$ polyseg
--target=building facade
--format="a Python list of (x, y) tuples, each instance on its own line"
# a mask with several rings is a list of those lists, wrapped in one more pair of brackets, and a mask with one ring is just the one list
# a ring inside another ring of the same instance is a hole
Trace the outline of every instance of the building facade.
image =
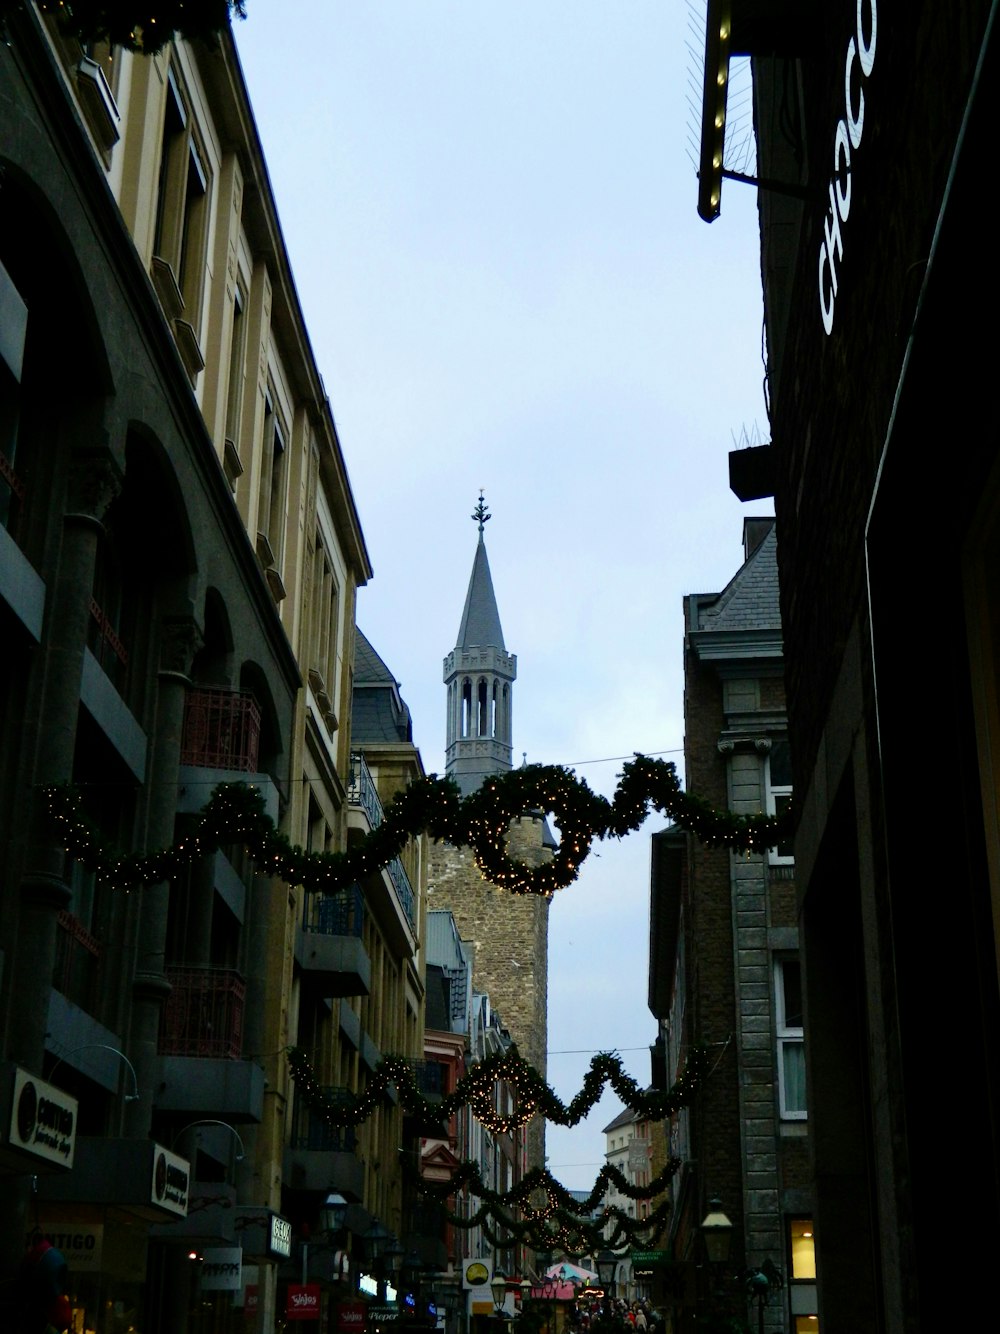
[[(11, 1279), (29, 1230), (85, 1239), (87, 1256), (69, 1255), (74, 1321), (107, 1334), (124, 1313), (150, 1334), (273, 1328), (301, 1277), (322, 1283), (324, 1308), (374, 1265), (366, 1235), (407, 1231), (400, 1148), (418, 1137), (391, 1099), (360, 1130), (331, 1132), (288, 1078), (287, 1046), (306, 1049), (321, 1087), (361, 1092), (381, 1054), (423, 1057), (422, 925), (427, 849), (415, 839), (396, 863), (364, 884), (330, 897), (267, 878), (234, 842), (173, 871), (159, 884), (127, 888), (67, 857), (46, 809), (45, 789), (72, 782), (93, 835), (125, 853), (167, 848), (191, 832), (217, 783), (252, 782), (288, 839), (313, 851), (336, 851), (378, 822), (382, 802), (422, 770), (397, 688), (373, 672), (377, 657), (355, 634), (355, 592), (372, 573), (330, 407), (310, 349), (233, 40), (169, 45), (153, 58), (73, 41), (30, 4), (8, 12), (0, 58), (0, 613), (7, 649), (2, 670), (0, 985), (0, 1111), (6, 1128), (30, 1092), (64, 1128), (55, 1162), (41, 1135), (0, 1151), (3, 1279)], [(350, 1206), (340, 1237), (317, 1237), (322, 1203), (336, 1193)]]
[[(763, 1328), (785, 1332), (815, 1329), (816, 1293), (801, 1241), (812, 1233), (803, 1029), (793, 853), (788, 844), (747, 856), (704, 845), (672, 827), (652, 837), (650, 1008), (661, 1024), (669, 1081), (680, 1076), (692, 1045), (707, 1046), (711, 1070), (689, 1106), (671, 1124), (671, 1151), (681, 1162), (668, 1241), (675, 1275), (671, 1305), (674, 1329), (690, 1329), (726, 1302), (739, 1312), (745, 1298), (739, 1275), (773, 1266), (789, 1279), (784, 1290), (769, 1293)], [(744, 526), (744, 563), (723, 592), (685, 598), (685, 764), (687, 788), (719, 808), (746, 814), (781, 811), (792, 796), (779, 603), (776, 530), (772, 519), (746, 519)], [(706, 1285), (698, 1229), (716, 1197), (733, 1225), (728, 1286)]]
[[(796, 888), (802, 958), (820, 1323), (832, 1329), (907, 1331), (931, 1327), (946, 1309), (952, 1322), (973, 1321), (992, 1299), (991, 1259), (1000, 1235), (998, 893), (996, 573), (998, 468), (992, 389), (993, 339), (982, 339), (976, 312), (993, 307), (997, 287), (990, 212), (977, 207), (997, 72), (996, 4), (981, 0), (954, 9), (847, 1), (796, 16), (776, 8), (754, 29), (750, 4), (731, 6), (733, 48), (753, 55), (761, 238), (771, 445), (733, 460), (732, 475), (741, 496), (773, 494), (781, 539), (779, 554), (790, 734), (796, 779)], [(936, 1091), (955, 1088), (946, 1117)]]

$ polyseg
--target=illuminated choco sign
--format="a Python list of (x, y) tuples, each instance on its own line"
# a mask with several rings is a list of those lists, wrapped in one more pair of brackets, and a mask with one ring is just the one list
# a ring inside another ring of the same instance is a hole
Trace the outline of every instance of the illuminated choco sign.
[[(838, 285), (837, 267), (843, 257), (843, 234), (841, 228), (849, 218), (852, 194), (851, 154), (860, 148), (864, 133), (865, 85), (874, 67), (877, 39), (877, 0), (857, 0), (855, 34), (851, 36), (847, 48), (844, 83), (845, 93), (845, 114), (838, 122), (835, 133), (832, 175), (829, 182), (829, 210), (824, 223), (824, 234), (819, 251), (818, 281), (820, 309), (826, 335), (832, 332)], [(870, 15), (869, 36), (865, 38), (864, 12), (867, 8)], [(856, 92), (852, 93), (852, 80), (856, 65), (859, 71)]]

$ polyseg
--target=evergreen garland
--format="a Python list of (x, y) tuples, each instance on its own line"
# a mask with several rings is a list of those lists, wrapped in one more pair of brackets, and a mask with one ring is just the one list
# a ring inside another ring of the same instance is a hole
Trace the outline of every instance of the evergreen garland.
[[(38, 0), (43, 13), (53, 16), (63, 31), (83, 42), (104, 41), (147, 56), (157, 54), (177, 36), (186, 39), (214, 39), (228, 26), (232, 15), (245, 19), (245, 0)], [(11, 11), (22, 6), (23, 0), (0, 0), (0, 20), (4, 20)]]
[[(438, 1100), (427, 1100), (419, 1093), (414, 1066), (401, 1056), (387, 1056), (378, 1063), (363, 1094), (331, 1096), (320, 1086), (307, 1056), (299, 1047), (287, 1049), (289, 1072), (303, 1098), (327, 1128), (335, 1129), (360, 1124), (382, 1105), (390, 1085), (394, 1085), (400, 1103), (408, 1113), (429, 1118), (448, 1118), (468, 1105), (478, 1120), (495, 1134), (509, 1134), (540, 1114), (551, 1123), (571, 1128), (582, 1122), (599, 1100), (609, 1084), (627, 1108), (645, 1120), (664, 1120), (689, 1103), (706, 1070), (708, 1053), (700, 1047), (692, 1050), (682, 1077), (667, 1091), (644, 1090), (626, 1073), (619, 1057), (613, 1053), (596, 1053), (581, 1088), (568, 1105), (564, 1103), (536, 1069), (521, 1058), (515, 1045), (502, 1053), (496, 1053), (474, 1067), (458, 1083), (453, 1092)], [(494, 1109), (494, 1092), (497, 1082), (505, 1082), (513, 1091), (513, 1110), (505, 1116)]]
[[(674, 763), (638, 756), (625, 764), (613, 801), (592, 792), (586, 782), (560, 766), (527, 766), (490, 779), (463, 800), (454, 781), (433, 776), (415, 781), (387, 805), (382, 823), (349, 851), (307, 853), (274, 828), (259, 790), (239, 783), (219, 786), (202, 812), (194, 833), (171, 848), (144, 855), (124, 853), (104, 845), (83, 814), (79, 796), (71, 787), (47, 788), (49, 808), (60, 829), (63, 846), (105, 885), (122, 888), (165, 881), (194, 859), (229, 843), (243, 844), (261, 872), (314, 892), (333, 893), (379, 871), (402, 852), (409, 838), (425, 833), (434, 839), (472, 848), (479, 869), (492, 883), (513, 893), (549, 896), (574, 881), (594, 839), (619, 838), (641, 827), (651, 807), (674, 821), (707, 845), (759, 853), (792, 835), (793, 822), (790, 810), (779, 816), (735, 814), (717, 810), (681, 788)], [(533, 868), (509, 857), (506, 834), (512, 819), (552, 812), (562, 836), (551, 860)]]

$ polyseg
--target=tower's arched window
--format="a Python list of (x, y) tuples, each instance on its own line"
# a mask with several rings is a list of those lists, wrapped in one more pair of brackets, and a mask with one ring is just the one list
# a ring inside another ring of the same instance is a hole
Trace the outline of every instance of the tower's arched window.
[(509, 685), (504, 684), (502, 694), (501, 729), (503, 738), (505, 742), (509, 742), (511, 734), (510, 701), (510, 692)]
[(467, 739), (471, 733), (472, 701), (472, 687), (471, 682), (467, 677), (462, 684), (461, 717), (460, 736)]
[(477, 689), (477, 702), (478, 708), (477, 733), (480, 737), (489, 736), (488, 723), (488, 715), (489, 711), (488, 700), (488, 688), (485, 679), (480, 678)]
[(490, 735), (494, 738), (498, 735), (499, 709), (499, 684), (494, 682), (491, 699)]

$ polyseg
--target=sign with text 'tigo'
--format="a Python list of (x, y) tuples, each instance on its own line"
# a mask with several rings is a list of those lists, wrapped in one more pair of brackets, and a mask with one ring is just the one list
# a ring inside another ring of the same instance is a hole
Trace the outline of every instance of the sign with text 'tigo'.
[(320, 1294), (321, 1290), (319, 1284), (307, 1284), (305, 1285), (289, 1285), (287, 1293), (286, 1310), (286, 1320), (318, 1320), (320, 1315)]

